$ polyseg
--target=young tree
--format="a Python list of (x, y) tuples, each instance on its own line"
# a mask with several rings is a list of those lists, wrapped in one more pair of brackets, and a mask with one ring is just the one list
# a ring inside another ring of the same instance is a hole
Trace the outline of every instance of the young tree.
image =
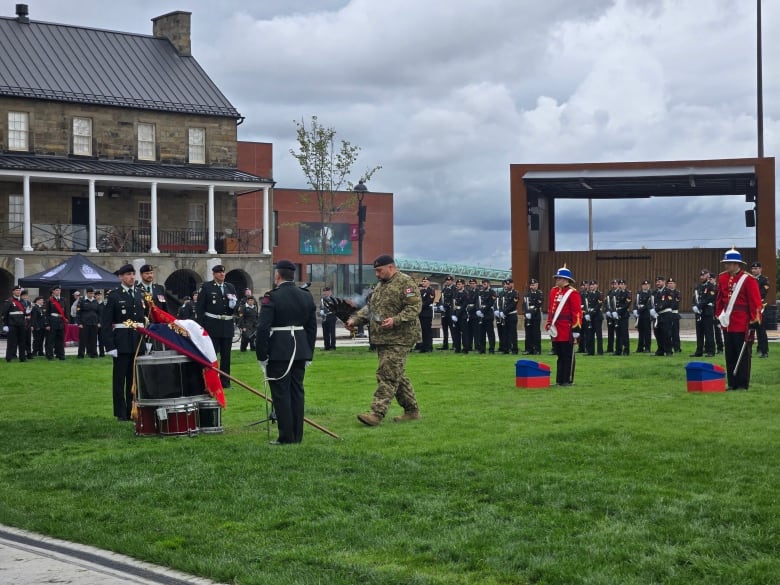
[[(336, 131), (319, 123), (317, 116), (312, 116), (308, 127), (304, 121), (295, 121), (297, 132), (298, 150), (290, 149), (292, 156), (296, 158), (309, 185), (315, 194), (320, 218), (320, 229), (318, 233), (319, 247), (322, 256), (323, 274), (327, 281), (328, 271), (329, 243), (334, 215), (356, 205), (356, 197), (350, 197), (338, 203), (337, 192), (344, 190), (352, 191), (354, 186), (348, 178), (357, 160), (361, 148), (342, 139), (338, 147), (335, 139)], [(381, 166), (376, 166), (365, 170), (359, 179), (366, 183)]]

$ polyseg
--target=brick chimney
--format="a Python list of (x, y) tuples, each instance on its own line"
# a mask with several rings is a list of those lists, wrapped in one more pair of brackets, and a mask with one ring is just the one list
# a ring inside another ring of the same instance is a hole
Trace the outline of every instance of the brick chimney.
[(166, 38), (170, 40), (181, 56), (191, 56), (191, 12), (181, 11), (175, 11), (157, 17), (152, 19), (153, 25), (153, 36), (159, 38)]

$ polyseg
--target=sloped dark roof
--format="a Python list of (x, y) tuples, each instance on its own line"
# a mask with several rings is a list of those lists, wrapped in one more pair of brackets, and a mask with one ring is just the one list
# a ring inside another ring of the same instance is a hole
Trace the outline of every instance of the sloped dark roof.
[(0, 17), (0, 95), (81, 103), (238, 118), (240, 114), (216, 86), (192, 56), (181, 56), (168, 39), (144, 35), (33, 21), (22, 23), (14, 18)]
[(266, 179), (232, 168), (152, 163), (142, 163), (131, 161), (113, 161), (64, 157), (8, 154), (0, 156), (0, 170), (65, 173), (147, 178), (159, 178), (197, 180), (220, 182), (240, 182), (251, 183), (272, 182), (271, 179)]

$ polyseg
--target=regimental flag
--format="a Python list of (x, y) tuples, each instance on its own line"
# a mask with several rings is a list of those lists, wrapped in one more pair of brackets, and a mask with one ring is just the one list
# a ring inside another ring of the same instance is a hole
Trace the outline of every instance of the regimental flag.
[(222, 408), (226, 408), (226, 400), (219, 375), (215, 369), (219, 365), (213, 345), (207, 332), (196, 322), (192, 320), (178, 320), (168, 313), (153, 305), (151, 317), (155, 322), (146, 327), (138, 327), (138, 331), (161, 342), (167, 347), (191, 359), (204, 367), (203, 374), (206, 387), (210, 395), (219, 403)]

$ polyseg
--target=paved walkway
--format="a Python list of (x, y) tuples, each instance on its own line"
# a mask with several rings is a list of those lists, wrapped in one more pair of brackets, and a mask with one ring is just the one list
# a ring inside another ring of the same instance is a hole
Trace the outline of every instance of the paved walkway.
[(73, 585), (218, 585), (211, 581), (135, 560), (129, 557), (0, 525), (0, 582), (4, 585), (37, 585), (57, 583)]

